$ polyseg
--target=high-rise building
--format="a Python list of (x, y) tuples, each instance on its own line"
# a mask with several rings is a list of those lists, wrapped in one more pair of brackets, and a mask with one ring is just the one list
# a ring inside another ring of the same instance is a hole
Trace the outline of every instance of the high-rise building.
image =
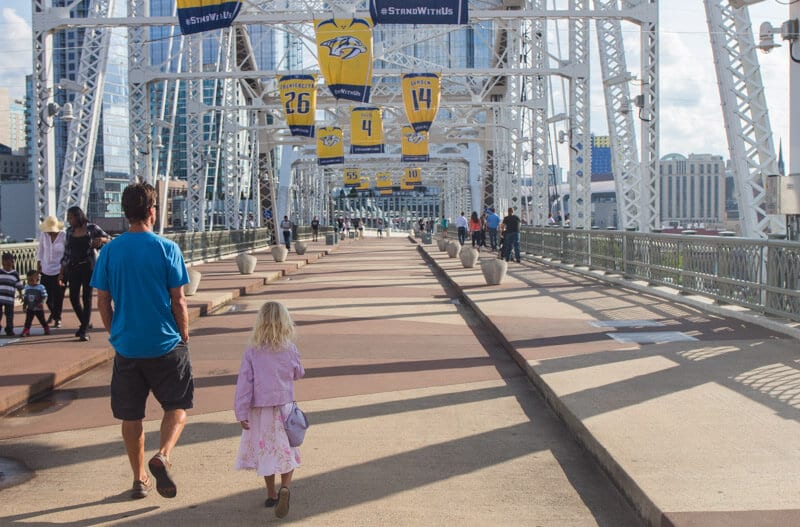
[(680, 154), (673, 153), (663, 157), (660, 162), (660, 205), (662, 225), (687, 228), (722, 228), (726, 220), (725, 207), (725, 162), (721, 156), (709, 154), (691, 154), (687, 157)]
[(610, 141), (610, 136), (598, 136), (592, 135), (592, 170), (591, 181), (613, 181), (612, 159)]
[[(95, 153), (92, 161), (90, 191), (86, 213), (96, 223), (114, 229), (123, 216), (120, 204), (121, 192), (130, 180), (128, 89), (127, 71), (128, 67), (127, 32), (124, 28), (112, 28), (107, 51), (104, 86), (100, 104), (101, 106)], [(81, 55), (83, 50), (84, 28), (75, 28), (57, 32), (54, 36), (53, 53), (53, 65), (54, 79), (57, 85), (62, 79), (79, 81)], [(60, 187), (68, 138), (69, 123), (56, 118), (53, 123), (55, 130), (56, 153), (55, 157), (56, 183)], [(55, 102), (62, 105), (75, 99), (76, 93), (57, 88), (53, 95)], [(81, 17), (86, 17), (90, 0), (82, 0), (71, 9)], [(126, 3), (116, 2), (111, 17), (126, 17)], [(54, 7), (64, 7), (72, 4), (72, 0), (53, 0)]]

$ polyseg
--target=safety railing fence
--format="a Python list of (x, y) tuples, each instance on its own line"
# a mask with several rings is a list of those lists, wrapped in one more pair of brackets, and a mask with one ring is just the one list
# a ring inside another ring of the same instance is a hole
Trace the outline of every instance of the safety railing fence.
[(712, 298), (718, 302), (740, 305), (764, 313), (800, 320), (800, 243), (775, 240), (762, 240), (723, 236), (706, 236), (595, 230), (589, 231), (560, 228), (523, 227), (521, 235), (522, 250), (527, 253), (563, 263), (622, 275), (626, 278), (674, 288), (683, 294), (696, 294)]
[[(523, 227), (520, 236), (521, 249), (527, 253), (563, 263), (622, 275), (626, 278), (674, 288), (681, 293), (707, 296), (719, 302), (744, 306), (765, 313), (800, 320), (800, 243), (775, 240), (762, 240), (742, 238), (594, 230), (589, 231), (558, 228)], [(239, 231), (184, 232), (165, 235), (180, 245), (187, 263), (199, 263), (268, 246), (268, 228)], [(23, 277), (29, 269), (36, 268), (37, 243), (19, 243), (0, 245), (0, 251), (12, 253), (16, 259), (15, 267)], [(295, 233), (305, 239), (309, 234), (303, 226)], [(455, 229), (449, 229), (448, 236), (456, 238)]]
[[(166, 233), (165, 237), (174, 241), (180, 246), (187, 264), (204, 262), (216, 260), (229, 255), (245, 252), (268, 246), (269, 228), (259, 228), (247, 230), (232, 230), (201, 232)], [(29, 269), (36, 269), (38, 243), (24, 243), (4, 244), (0, 245), (0, 253), (10, 252), (15, 258), (15, 268), (23, 278)]]

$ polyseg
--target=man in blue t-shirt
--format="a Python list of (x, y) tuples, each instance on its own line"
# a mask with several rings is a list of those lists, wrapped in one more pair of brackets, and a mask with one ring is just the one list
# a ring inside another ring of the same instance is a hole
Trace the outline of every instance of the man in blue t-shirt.
[(188, 348), (188, 314), (183, 285), (189, 282), (188, 274), (180, 248), (173, 242), (152, 233), (156, 219), (156, 192), (152, 184), (138, 183), (127, 187), (122, 194), (122, 208), (130, 224), (130, 230), (104, 246), (95, 265), (90, 285), (97, 290), (98, 309), (115, 351), (111, 388), (111, 404), (113, 415), (122, 421), (122, 434), (134, 478), (131, 499), (145, 498), (152, 485), (145, 469), (143, 421), (146, 401), (151, 390), (163, 409), (159, 450), (147, 463), (156, 481), (156, 489), (162, 497), (173, 498), (178, 492), (170, 473), (169, 455), (185, 426), (186, 410), (192, 408), (194, 387)]
[(486, 218), (486, 222), (489, 233), (491, 248), (494, 252), (497, 248), (498, 242), (497, 234), (498, 236), (498, 228), (502, 220), (500, 216), (496, 213), (494, 208), (490, 208), (489, 213)]

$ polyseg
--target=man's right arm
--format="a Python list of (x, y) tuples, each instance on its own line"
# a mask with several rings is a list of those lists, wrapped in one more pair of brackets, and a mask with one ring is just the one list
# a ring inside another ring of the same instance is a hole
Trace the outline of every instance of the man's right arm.
[(113, 315), (112, 297), (109, 291), (97, 289), (97, 302), (98, 310), (100, 313), (102, 321), (106, 330), (110, 332)]
[(189, 338), (189, 322), (187, 304), (183, 286), (179, 286), (170, 289), (171, 305), (171, 310), (175, 320), (181, 338), (183, 342), (188, 342)]

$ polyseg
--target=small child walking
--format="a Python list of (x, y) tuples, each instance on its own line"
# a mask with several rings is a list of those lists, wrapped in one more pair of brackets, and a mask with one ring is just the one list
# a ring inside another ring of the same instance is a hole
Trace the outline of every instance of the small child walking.
[(20, 279), (19, 274), (14, 268), (15, 259), (12, 253), (5, 251), (2, 255), (2, 268), (0, 268), (0, 321), (4, 312), (6, 319), (5, 335), (10, 336), (14, 336), (14, 312), (16, 292), (23, 290), (23, 285)]
[(27, 271), (27, 284), (23, 290), (23, 304), (26, 314), (24, 327), (21, 336), (26, 337), (30, 336), (30, 330), (32, 321), (35, 316), (44, 329), (44, 334), (49, 336), (50, 330), (44, 316), (44, 305), (48, 295), (45, 286), (39, 283), (40, 279), (40, 275), (38, 271), (34, 270)]
[[(256, 470), (257, 475), (264, 477), (267, 492), (266, 507), (275, 507), (275, 517), (284, 518), (289, 512), (290, 486), (294, 469), (300, 466), (300, 453), (298, 448), (290, 446), (284, 426), (284, 420), (294, 401), (294, 382), (304, 376), (305, 372), (301, 364), (299, 353), (293, 341), (295, 335), (294, 324), (286, 307), (278, 302), (266, 302), (259, 310), (256, 322), (242, 360), (236, 386), (234, 406), (235, 415), (243, 430), (235, 468)], [(281, 476), (281, 487), (276, 491), (275, 476), (278, 472)]]

